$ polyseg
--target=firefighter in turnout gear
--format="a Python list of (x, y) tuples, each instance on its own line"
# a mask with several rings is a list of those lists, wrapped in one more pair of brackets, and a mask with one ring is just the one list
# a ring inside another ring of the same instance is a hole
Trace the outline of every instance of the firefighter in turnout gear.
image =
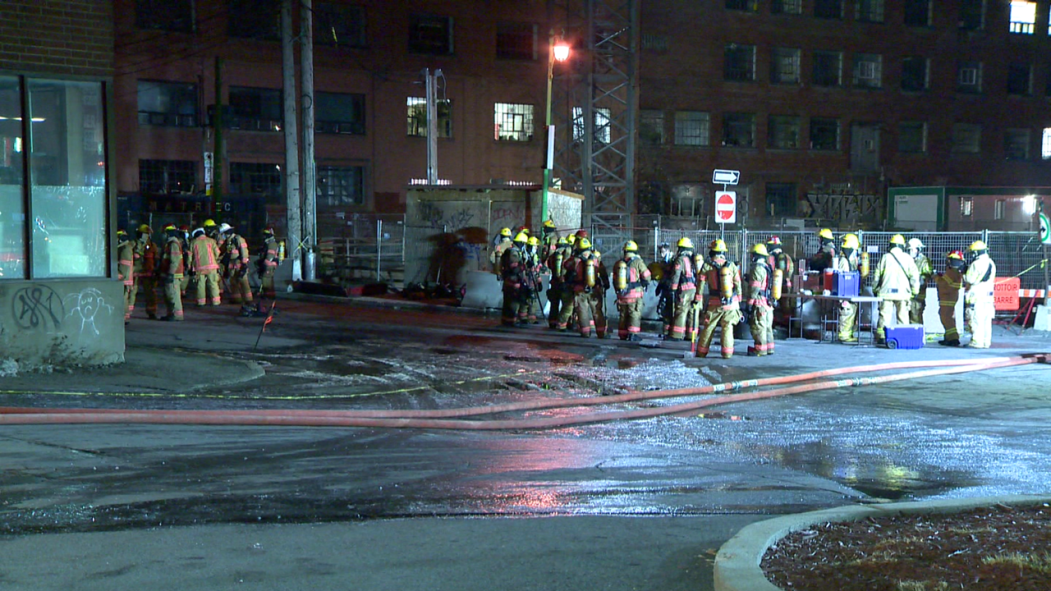
[(809, 260), (809, 270), (813, 271), (822, 272), (827, 268), (831, 267), (835, 256), (834, 236), (830, 229), (824, 228), (819, 233), (820, 246), (818, 252), (813, 255)]
[(946, 272), (936, 275), (935, 281), (939, 300), (939, 318), (944, 330), (944, 337), (938, 344), (945, 346), (959, 346), (960, 342), (955, 314), (955, 310), (963, 282), (963, 275), (965, 264), (963, 253), (957, 250), (947, 253)]
[(926, 298), (927, 286), (934, 273), (930, 260), (922, 252), (924, 246), (920, 238), (910, 238), (907, 244), (909, 254), (913, 258), (919, 273), (919, 289), (915, 297), (911, 300), (909, 316), (911, 324), (924, 324), (923, 317), (926, 304)]
[(677, 244), (678, 249), (671, 263), (669, 277), (669, 285), (671, 290), (673, 305), (672, 319), (666, 337), (673, 340), (686, 340), (686, 328), (687, 320), (696, 305), (697, 281), (694, 257), (694, 246), (692, 240), (684, 236)]
[(191, 282), (192, 274), (189, 267), (190, 248), (189, 250), (190, 228), (186, 224), (179, 226), (179, 235), (184, 261), (184, 268), (185, 272), (180, 283), (180, 290), (182, 297), (185, 297), (187, 289)]
[(512, 246), (503, 251), (500, 261), (500, 275), (503, 280), (503, 301), (501, 323), (505, 326), (517, 326), (524, 325), (528, 319), (529, 303), (531, 296), (528, 275), (528, 254), (526, 249), (528, 238), (524, 232), (519, 232), (514, 238)]
[(919, 289), (919, 272), (913, 259), (904, 252), (905, 240), (901, 234), (896, 234), (890, 238), (889, 252), (883, 255), (873, 275), (872, 285), (875, 295), (882, 298), (879, 308), (879, 319), (877, 323), (875, 339), (878, 344), (885, 343), (885, 326), (892, 324), (904, 325), (909, 323), (909, 307), (911, 301)]
[(256, 263), (258, 275), (260, 279), (260, 301), (257, 307), (257, 311), (264, 311), (262, 299), (274, 300), (276, 298), (274, 278), (279, 261), (279, 246), (275, 238), (273, 227), (266, 227), (263, 232), (264, 241), (258, 252)]
[[(849, 272), (858, 271), (860, 263), (860, 242), (856, 234), (846, 234), (842, 239), (840, 252), (834, 259), (832, 268), (836, 272)], [(840, 302), (840, 306), (838, 322), (838, 339), (843, 343), (856, 343), (859, 338), (853, 333), (857, 324), (859, 304), (844, 300)]]
[(708, 259), (698, 275), (698, 294), (703, 293), (704, 283), (708, 286), (708, 302), (705, 314), (704, 327), (699, 336), (696, 351), (697, 357), (705, 357), (709, 351), (716, 327), (721, 328), (721, 353), (723, 358), (728, 359), (732, 357), (734, 348), (733, 328), (742, 318), (740, 310), (741, 288), (741, 277), (737, 265), (727, 259), (727, 245), (721, 240), (714, 240), (710, 246)]
[(549, 305), (548, 324), (550, 329), (556, 329), (561, 309), (563, 288), (562, 279), (562, 265), (569, 260), (572, 255), (572, 250), (568, 238), (564, 237), (558, 240), (557, 248), (547, 257), (545, 263), (551, 275), (549, 287), (547, 294)]
[(529, 297), (528, 308), (528, 321), (532, 324), (539, 324), (538, 318), (542, 313), (540, 304), (539, 293), (543, 284), (541, 274), (545, 267), (541, 265), (540, 256), (540, 244), (539, 239), (534, 236), (530, 236), (527, 241), (526, 254), (526, 259), (528, 285), (531, 293)]
[(643, 297), (651, 279), (651, 274), (649, 269), (638, 254), (638, 246), (636, 242), (630, 240), (625, 243), (623, 248), (624, 256), (614, 264), (612, 285), (616, 291), (617, 305), (620, 317), (618, 331), (618, 337), (622, 340), (636, 340), (641, 330)]
[(605, 313), (606, 305), (606, 293), (611, 286), (610, 277), (607, 269), (601, 259), (601, 253), (593, 247), (591, 253), (596, 275), (596, 283), (590, 294), (592, 305), (592, 317), (597, 337), (602, 340), (608, 336), (608, 321)]
[(663, 323), (660, 335), (662, 339), (665, 335), (669, 335), (674, 313), (674, 296), (670, 282), (672, 274), (672, 251), (669, 243), (661, 243), (658, 248), (658, 259), (650, 265), (651, 274), (658, 283), (656, 290), (658, 300), (656, 313)]
[(988, 247), (983, 241), (979, 240), (971, 244), (969, 248), (970, 262), (963, 277), (963, 285), (966, 290), (965, 299), (965, 326), (972, 336), (969, 347), (976, 348), (989, 348), (991, 344), (991, 331), (992, 321), (995, 314), (993, 287), (996, 277), (996, 265), (988, 254)]
[(572, 315), (576, 313), (581, 337), (589, 337), (594, 323), (594, 310), (591, 292), (599, 286), (597, 269), (590, 242), (587, 238), (577, 238), (574, 245), (574, 253), (570, 260), (563, 264), (563, 284), (566, 291), (570, 296), (572, 304), (567, 306), (567, 296), (563, 296), (563, 307), (559, 317), (558, 326), (559, 331), (565, 331)]
[(250, 257), (248, 244), (244, 238), (233, 231), (233, 227), (226, 223), (222, 223), (219, 228), (219, 234), (223, 238), (220, 250), (221, 265), (225, 272), (230, 292), (229, 296), (231, 303), (242, 304), (245, 309), (249, 308), (253, 301), (253, 296), (248, 277)]
[(195, 302), (198, 307), (204, 306), (208, 301), (214, 306), (221, 305), (221, 299), (219, 291), (219, 248), (215, 240), (208, 236), (203, 228), (196, 228), (193, 233), (193, 238), (190, 245), (191, 254), (190, 263), (196, 277)]
[(511, 230), (505, 227), (500, 230), (499, 234), (494, 242), (493, 248), (489, 258), (491, 265), (491, 269), (498, 279), (501, 278), (500, 273), (502, 257), (504, 252), (513, 246)]
[(164, 228), (166, 235), (166, 240), (161, 261), (160, 271), (163, 278), (163, 284), (164, 296), (167, 314), (162, 320), (169, 321), (182, 321), (184, 317), (181, 294), (181, 285), (185, 269), (184, 257), (182, 247), (181, 232), (175, 225), (170, 224)]
[(542, 235), (541, 240), (542, 250), (541, 255), (544, 261), (557, 249), (562, 240), (559, 238), (556, 226), (553, 220), (549, 219), (544, 221), (541, 230)]
[(565, 255), (561, 260), (560, 267), (557, 277), (560, 287), (560, 301), (559, 312), (556, 322), (556, 329), (563, 331), (567, 330), (569, 324), (575, 316), (575, 293), (572, 285), (566, 282), (570, 275), (573, 258), (578, 254), (577, 237), (574, 233), (566, 236), (567, 248), (563, 251)]
[(770, 298), (772, 286), (773, 274), (769, 265), (769, 252), (764, 244), (760, 243), (752, 247), (751, 263), (747, 277), (748, 296), (746, 302), (750, 328), (754, 342), (754, 346), (749, 348), (749, 354), (756, 356), (772, 355), (774, 351), (773, 318), (773, 302)]
[[(789, 321), (793, 314), (796, 300), (788, 295), (791, 291), (793, 286), (792, 282), (795, 272), (795, 263), (791, 255), (783, 251), (782, 244), (778, 236), (772, 236), (766, 244), (766, 248), (770, 255), (768, 262), (772, 275), (771, 284), (773, 288), (775, 279), (780, 276), (780, 285), (779, 292), (781, 296), (778, 301), (771, 301), (774, 311), (774, 320), (777, 325), (787, 326)], [(778, 293), (777, 289), (771, 289), (772, 293)]]
[(124, 318), (126, 324), (129, 320), (133, 309), (134, 297), (134, 246), (125, 230), (117, 230), (118, 279), (123, 283), (124, 303)]
[(142, 224), (138, 230), (138, 239), (134, 244), (134, 284), (128, 308), (133, 311), (137, 297), (137, 293), (140, 288), (143, 292), (147, 314), (150, 319), (156, 319), (158, 308), (157, 285), (157, 273), (159, 261), (158, 246), (152, 241), (152, 230), (148, 224)]

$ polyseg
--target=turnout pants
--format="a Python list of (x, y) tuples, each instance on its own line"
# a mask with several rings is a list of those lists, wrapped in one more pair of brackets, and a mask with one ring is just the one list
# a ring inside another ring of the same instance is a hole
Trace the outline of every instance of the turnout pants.
[(838, 329), (838, 337), (841, 342), (853, 342), (857, 340), (854, 331), (856, 325), (858, 313), (858, 304), (845, 301), (840, 303), (840, 307)]
[(595, 312), (593, 299), (591, 294), (582, 291), (575, 294), (574, 302), (577, 311), (580, 328), (580, 334), (585, 337), (589, 337), (592, 329), (595, 325), (595, 320), (594, 316)]
[[(773, 354), (774, 350), (773, 321), (774, 310), (772, 306), (756, 305), (753, 309), (749, 324), (753, 337), (756, 354), (760, 356)], [(732, 326), (730, 330), (732, 333)]]
[(699, 336), (696, 352), (698, 357), (705, 357), (709, 351), (716, 328), (721, 328), (721, 353), (723, 358), (732, 358), (734, 347), (733, 327), (741, 320), (741, 312), (737, 309), (724, 310), (720, 306), (709, 310), (705, 313), (705, 325)]
[(631, 335), (635, 335), (641, 333), (641, 324), (643, 301), (641, 297), (634, 300), (625, 302), (618, 302), (618, 308), (620, 315), (618, 331), (618, 335), (621, 340), (627, 340)]
[(220, 305), (221, 299), (219, 289), (219, 276), (217, 271), (213, 271), (208, 273), (197, 273), (196, 296), (196, 306), (204, 306), (206, 302), (206, 296), (210, 304), (214, 306)]
[(971, 305), (965, 306), (965, 324), (970, 327), (972, 338), (968, 346), (975, 348), (989, 348), (991, 345), (991, 330), (993, 318), (995, 314), (994, 303), (991, 300), (987, 301), (978, 301)]
[(681, 340), (685, 338), (687, 318), (694, 304), (696, 289), (691, 289), (682, 291), (677, 293), (674, 299), (674, 310), (672, 316), (671, 325), (667, 334), (668, 338)]
[(884, 330), (886, 326), (904, 325), (909, 323), (910, 300), (882, 300), (879, 306), (879, 318), (877, 323), (875, 339), (877, 343), (881, 343), (885, 341), (885, 334)]
[(939, 317), (944, 330), (944, 340), (959, 340), (959, 336), (955, 316), (955, 303), (952, 305), (939, 305)]
[(179, 321), (184, 320), (184, 315), (181, 294), (181, 282), (182, 276), (177, 275), (166, 278), (164, 284), (164, 293), (167, 316)]

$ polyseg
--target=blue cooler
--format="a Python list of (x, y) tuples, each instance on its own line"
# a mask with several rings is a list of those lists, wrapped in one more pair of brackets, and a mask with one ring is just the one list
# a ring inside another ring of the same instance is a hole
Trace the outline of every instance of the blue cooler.
[(891, 349), (919, 349), (923, 347), (925, 342), (924, 327), (922, 324), (910, 324), (884, 328), (887, 346)]
[(834, 275), (832, 291), (832, 295), (850, 297), (854, 297), (860, 295), (860, 273), (856, 271), (841, 272), (837, 271)]

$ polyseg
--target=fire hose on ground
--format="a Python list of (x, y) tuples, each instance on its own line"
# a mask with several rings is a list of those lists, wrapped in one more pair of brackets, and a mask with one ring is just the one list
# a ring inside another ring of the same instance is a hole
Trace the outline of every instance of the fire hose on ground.
[[(193, 425), (398, 428), (470, 430), (520, 430), (561, 428), (578, 425), (625, 420), (635, 420), (688, 413), (712, 406), (848, 387), (876, 385), (900, 381), (1049, 362), (1049, 354), (1042, 353), (1010, 357), (999, 357), (980, 360), (950, 360), (901, 362), (832, 369), (793, 375), (733, 382), (694, 388), (648, 391), (590, 398), (557, 398), (478, 407), (429, 410), (311, 410), (289, 409), (251, 410), (181, 410), (73, 409), (18, 407), (0, 407), (0, 424), (170, 424)], [(643, 400), (704, 395), (767, 386), (783, 386), (766, 390), (721, 396), (660, 407), (598, 412), (568, 416), (483, 420), (468, 420), (448, 418), (533, 410), (613, 404)], [(931, 367), (918, 371), (881, 376), (818, 380), (847, 374)], [(791, 386), (782, 385), (809, 382)]]

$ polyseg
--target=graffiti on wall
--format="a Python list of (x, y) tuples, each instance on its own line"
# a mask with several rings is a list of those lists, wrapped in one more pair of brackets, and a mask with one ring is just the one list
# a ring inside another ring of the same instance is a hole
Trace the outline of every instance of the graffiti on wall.
[(105, 302), (102, 294), (97, 288), (84, 288), (78, 293), (73, 293), (66, 296), (66, 300), (70, 306), (67, 318), (75, 318), (79, 320), (81, 335), (88, 329), (97, 337), (101, 334), (95, 323), (97, 318), (101, 318), (102, 314), (108, 315), (113, 313), (113, 307)]
[(65, 309), (61, 296), (51, 288), (47, 286), (34, 284), (22, 288), (17, 291), (12, 299), (12, 315), (18, 327), (24, 330), (43, 331), (49, 332), (58, 330), (65, 315)]
[(476, 216), (468, 207), (462, 204), (434, 202), (421, 202), (421, 217), (425, 224), (433, 229), (453, 231), (470, 225)]

